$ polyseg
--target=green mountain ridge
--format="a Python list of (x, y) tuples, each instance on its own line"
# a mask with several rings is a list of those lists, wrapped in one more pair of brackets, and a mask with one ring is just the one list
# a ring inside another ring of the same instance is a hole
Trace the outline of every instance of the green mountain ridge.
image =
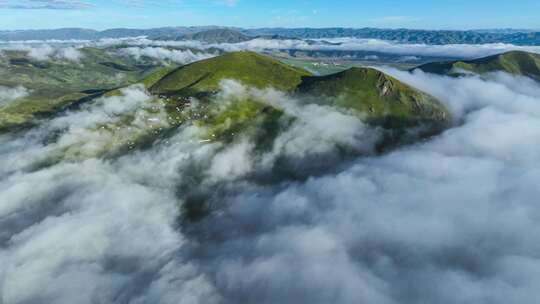
[(184, 40), (192, 40), (204, 42), (209, 43), (237, 43), (247, 41), (253, 39), (253, 38), (245, 35), (238, 31), (230, 29), (213, 29), (209, 30), (186, 35), (179, 37)]
[(468, 73), (483, 74), (493, 72), (506, 72), (515, 75), (526, 76), (534, 79), (540, 82), (540, 54), (521, 51), (511, 51), (504, 53), (495, 55), (472, 60), (441, 62), (430, 63), (414, 68), (430, 73), (454, 76), (460, 76)]
[[(68, 64), (68, 69), (76, 69), (63, 90), (56, 82), (63, 78), (56, 78), (47, 82), (45, 77), (39, 81), (28, 80), (25, 84), (39, 93), (0, 109), (0, 117), (4, 130), (10, 126), (23, 125), (44, 114), (52, 115), (62, 108), (89, 101), (99, 96), (121, 96), (123, 91), (118, 88), (138, 83), (143, 85), (155, 98), (151, 101), (150, 108), (162, 108), (165, 121), (160, 122), (161, 131), (141, 130), (129, 136), (130, 147), (139, 144), (144, 145), (186, 123), (201, 127), (201, 140), (231, 142), (240, 137), (248, 137), (256, 143), (257, 149), (270, 149), (276, 137), (296, 119), (277, 105), (267, 103), (256, 94), (225, 97), (219, 94), (224, 80), (235, 80), (247, 87), (259, 89), (275, 89), (283, 92), (303, 103), (315, 103), (340, 108), (368, 124), (382, 128), (390, 135), (389, 146), (406, 138), (408, 129), (419, 127), (426, 130), (415, 132), (413, 138), (407, 138), (406, 142), (439, 132), (450, 122), (450, 114), (436, 99), (411, 87), (380, 71), (369, 68), (354, 68), (335, 74), (324, 76), (315, 76), (306, 70), (288, 65), (271, 57), (252, 52), (235, 52), (177, 67), (172, 66), (139, 70), (140, 66), (128, 61), (114, 60), (94, 49), (88, 49), (92, 63), (83, 63), (79, 69), (91, 69), (82, 77), (77, 68)], [(103, 69), (130, 74), (124, 82), (100, 83), (88, 78), (104, 74)], [(123, 132), (131, 128), (127, 118), (112, 126), (105, 126), (112, 138), (129, 138)], [(74, 155), (89, 155), (78, 151), (76, 147), (67, 149)], [(14, 79), (26, 74), (18, 71)], [(42, 73), (51, 73), (48, 66)], [(45, 89), (51, 90), (48, 96)], [(83, 83), (80, 79), (88, 79)], [(31, 71), (39, 68), (32, 67)]]
[(304, 70), (290, 66), (269, 57), (252, 52), (233, 52), (217, 57), (200, 61), (180, 67), (167, 75), (157, 82), (150, 88), (150, 92), (161, 95), (176, 96), (189, 96), (208, 93), (218, 90), (220, 86), (220, 82), (225, 79), (232, 79), (237, 80), (246, 85), (261, 88), (272, 87), (279, 90), (288, 91), (294, 90), (302, 81), (302, 77), (312, 75)]
[(355, 67), (342, 72), (325, 76), (311, 77), (306, 77), (298, 88), (298, 92), (302, 94), (322, 99), (324, 103), (356, 111), (365, 115), (370, 122), (385, 124), (389, 126), (397, 126), (396, 124), (403, 123), (407, 125), (420, 121), (444, 122), (450, 118), (445, 107), (433, 97), (414, 88), (378, 70), (371, 68), (359, 68)]
[(406, 43), (422, 43), (431, 45), (505, 43), (517, 45), (540, 45), (540, 32), (536, 30), (508, 30), (504, 31), (484, 30), (469, 30), (463, 31), (441, 30), (397, 29), (373, 28), (345, 28), (341, 27), (331, 28), (264, 28), (246, 29), (230, 27), (210, 26), (200, 27), (168, 27), (145, 29), (130, 29), (122, 28), (99, 31), (90, 29), (76, 28), (51, 29), (47, 30), (26, 30), (0, 31), (0, 40), (11, 41), (65, 39), (79, 39), (88, 40), (108, 38), (121, 38), (146, 36), (152, 39), (177, 39), (183, 36), (214, 29), (227, 29), (240, 32), (244, 35), (253, 37), (262, 36), (275, 36), (291, 38), (313, 39), (336, 38), (350, 38), (377, 39), (395, 41)]
[[(305, 102), (334, 106), (355, 113), (362, 120), (370, 124), (401, 132), (405, 128), (423, 126), (427, 128), (425, 134), (435, 133), (447, 126), (450, 120), (450, 115), (443, 105), (434, 98), (380, 71), (369, 68), (353, 68), (339, 73), (326, 76), (314, 76), (302, 69), (289, 66), (270, 57), (250, 52), (236, 52), (201, 61), (178, 68), (165, 76), (150, 87), (150, 92), (161, 97), (166, 97), (172, 110), (169, 116), (175, 116), (174, 109), (182, 108), (190, 96), (209, 100), (219, 91), (221, 82), (226, 79), (236, 80), (247, 86), (260, 89), (271, 88), (287, 92)], [(260, 103), (256, 100), (248, 99), (236, 103), (232, 106), (223, 108), (216, 106), (204, 109), (199, 116), (211, 116), (207, 119), (199, 120), (200, 124), (211, 129), (209, 133), (219, 139), (228, 134), (237, 134), (243, 130), (248, 130), (252, 133), (261, 133), (256, 126), (250, 125), (250, 121), (257, 124), (264, 120), (264, 126), (277, 125), (271, 120), (284, 118), (280, 109)]]

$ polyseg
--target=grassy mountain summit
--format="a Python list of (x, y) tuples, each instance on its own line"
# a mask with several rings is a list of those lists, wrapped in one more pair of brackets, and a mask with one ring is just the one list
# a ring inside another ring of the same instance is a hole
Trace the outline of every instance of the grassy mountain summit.
[[(187, 97), (197, 97), (204, 101), (211, 100), (221, 88), (222, 80), (235, 80), (246, 86), (260, 89), (271, 88), (287, 92), (305, 103), (313, 103), (333, 106), (349, 111), (365, 122), (392, 131), (393, 140), (405, 135), (404, 130), (411, 127), (422, 127), (417, 135), (436, 133), (449, 123), (450, 116), (445, 107), (434, 98), (409, 86), (382, 72), (371, 68), (354, 68), (335, 74), (324, 76), (313, 76), (307, 71), (289, 66), (270, 57), (251, 52), (236, 52), (197, 62), (175, 69), (150, 87), (150, 93), (161, 96), (167, 96), (171, 117), (177, 117), (176, 111), (183, 108), (184, 104), (189, 103)], [(279, 107), (266, 104), (251, 96), (228, 105), (224, 100), (222, 105), (210, 102), (202, 102), (206, 107), (194, 117), (210, 117), (199, 122), (210, 130), (209, 134), (219, 139), (234, 140), (228, 135), (249, 132), (253, 134), (267, 134), (262, 130), (270, 126), (275, 130), (279, 119), (284, 120), (288, 119)]]
[(409, 86), (382, 72), (371, 68), (352, 68), (345, 71), (327, 76), (311, 77), (306, 77), (298, 88), (298, 92), (310, 96), (323, 99), (323, 102), (336, 106), (357, 111), (364, 114), (369, 121), (386, 124), (405, 123), (430, 120), (435, 121), (446, 121), (449, 116), (445, 108), (433, 97)]
[(156, 82), (149, 90), (154, 94), (178, 97), (194, 97), (211, 95), (219, 90), (221, 81), (227, 79), (235, 80), (245, 85), (261, 89), (266, 88), (274, 88), (279, 90), (296, 94), (302, 98), (317, 103), (321, 103), (339, 107), (356, 112), (368, 121), (390, 127), (415, 125), (421, 122), (447, 122), (450, 116), (445, 108), (434, 98), (380, 71), (370, 68), (354, 68), (338, 73), (325, 76), (312, 76), (307, 71), (289, 66), (270, 57), (251, 52), (236, 52), (193, 63), (174, 70)]
[(178, 68), (157, 81), (150, 89), (152, 93), (161, 95), (186, 97), (206, 95), (218, 91), (222, 80), (231, 79), (260, 89), (267, 88), (273, 88), (287, 92), (294, 92), (304, 97), (355, 111), (362, 114), (372, 121), (389, 118), (413, 121), (420, 119), (445, 121), (448, 117), (447, 112), (441, 104), (434, 98), (411, 87), (377, 70), (368, 68), (354, 68), (338, 73), (326, 76), (313, 76), (307, 71), (284, 64), (270, 57), (251, 52), (237, 52), (197, 62)]
[(156, 94), (190, 96), (207, 93), (218, 90), (221, 81), (225, 79), (231, 79), (239, 81), (246, 85), (258, 88), (264, 88), (271, 87), (285, 91), (292, 91), (301, 83), (302, 77), (311, 75), (310, 73), (301, 69), (292, 67), (266, 56), (251, 52), (233, 52), (217, 57), (200, 61), (178, 68), (161, 79), (150, 88), (151, 92)]
[(457, 76), (469, 73), (473, 73), (480, 74), (500, 71), (512, 74), (530, 77), (536, 80), (540, 80), (540, 54), (518, 51), (512, 51), (505, 53), (472, 60), (462, 61), (439, 62), (422, 65), (417, 67), (425, 72), (448, 75)]

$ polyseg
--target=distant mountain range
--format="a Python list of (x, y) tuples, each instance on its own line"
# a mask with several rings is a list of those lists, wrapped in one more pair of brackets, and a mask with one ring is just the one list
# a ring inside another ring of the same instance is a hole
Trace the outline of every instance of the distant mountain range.
[(118, 28), (99, 31), (90, 29), (78, 28), (67, 28), (44, 30), (24, 30), (0, 31), (0, 40), (9, 41), (38, 40), (68, 40), (72, 39), (79, 40), (92, 40), (108, 38), (115, 38), (134, 37), (145, 36), (153, 38), (162, 37), (180, 37), (185, 35), (189, 35), (201, 32), (220, 29), (225, 29), (225, 27), (211, 26), (203, 26), (201, 27), (169, 27), (146, 29), (134, 29)]
[(417, 30), (405, 29), (349, 28), (272, 28), (246, 29), (227, 27), (206, 26), (202, 27), (168, 27), (149, 29), (111, 29), (100, 31), (78, 28), (68, 28), (48, 30), (28, 30), (0, 31), (0, 40), (9, 41), (36, 40), (48, 40), (52, 39), (65, 40), (73, 39), (80, 40), (93, 40), (97, 39), (146, 36), (151, 39), (192, 39), (215, 43), (226, 42), (234, 43), (248, 40), (255, 37), (263, 36), (269, 38), (281, 38), (312, 39), (352, 37), (357, 38), (378, 39), (408, 43), (421, 43), (434, 45), (453, 44), (469, 44), (506, 43), (518, 45), (540, 45), (540, 31), (504, 29), (459, 31)]
[(208, 43), (237, 43), (247, 41), (255, 38), (244, 34), (240, 30), (225, 28), (217, 28), (200, 31), (193, 30), (195, 31), (188, 33), (180, 33), (168, 34), (160, 36), (153, 35), (149, 35), (152, 39), (161, 40), (191, 40), (200, 41)]
[(445, 31), (423, 30), (399, 29), (388, 29), (366, 28), (357, 29), (349, 28), (327, 28), (323, 29), (305, 28), (288, 29), (284, 28), (266, 28), (264, 29), (256, 29), (243, 31), (249, 35), (277, 35), (285, 37), (311, 39), (350, 37), (358, 38), (379, 39), (393, 41), (398, 41), (404, 43), (421, 43), (434, 45), (455, 44), (474, 44), (497, 43), (509, 43), (519, 45), (540, 45), (540, 32), (532, 32), (528, 31), (518, 32), (512, 32), (508, 30), (501, 30), (489, 31), (485, 30), (473, 31)]

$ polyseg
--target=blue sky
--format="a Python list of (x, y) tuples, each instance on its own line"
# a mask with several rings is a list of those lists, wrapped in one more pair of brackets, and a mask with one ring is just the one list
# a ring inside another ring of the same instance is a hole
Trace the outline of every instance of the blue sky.
[(396, 27), (440, 29), (517, 28), (540, 29), (540, 0), (345, 0), (179, 0), (0, 0), (0, 29), (56, 28), (61, 27), (82, 27), (100, 29), (119, 27), (144, 28), (164, 26), (207, 25), (221, 25), (247, 27), (330, 27), (336, 26), (357, 27)]

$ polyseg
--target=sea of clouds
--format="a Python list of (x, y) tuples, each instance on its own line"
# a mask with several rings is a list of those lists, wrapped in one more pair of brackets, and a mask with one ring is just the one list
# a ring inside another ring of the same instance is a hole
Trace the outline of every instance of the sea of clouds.
[[(78, 50), (83, 46), (102, 47), (108, 47), (121, 45), (130, 46), (120, 50), (120, 54), (132, 56), (137, 59), (144, 57), (184, 64), (218, 55), (215, 50), (221, 50), (226, 52), (247, 50), (254, 51), (276, 51), (281, 50), (362, 52), (375, 53), (403, 56), (402, 61), (417, 61), (419, 56), (430, 58), (444, 58), (467, 59), (478, 58), (515, 50), (540, 53), (540, 47), (532, 46), (519, 46), (501, 43), (483, 44), (454, 44), (442, 45), (410, 44), (374, 39), (341, 38), (306, 40), (298, 39), (277, 39), (257, 38), (243, 42), (235, 43), (207, 43), (199, 41), (183, 40), (176, 41), (162, 40), (153, 40), (142, 37), (132, 38), (108, 38), (95, 41), (59, 40), (4, 42), (0, 43), (0, 49), (27, 51), (29, 56), (37, 60), (47, 60), (51, 58), (64, 59), (78, 62), (85, 55)], [(367, 55), (366, 60), (376, 60), (375, 55)]]
[(146, 57), (156, 59), (166, 63), (167, 61), (171, 61), (175, 63), (185, 64), (201, 60), (210, 58), (216, 56), (213, 54), (201, 52), (197, 54), (190, 50), (181, 50), (169, 49), (161, 47), (152, 47), (148, 46), (142, 47), (137, 47), (133, 46), (121, 50), (121, 54), (132, 56), (139, 61), (142, 57)]
[[(136, 133), (167, 126), (159, 105), (141, 86), (126, 87), (121, 96), (105, 97), (80, 109), (71, 110), (32, 129), (0, 135), (0, 302), (9, 303), (390, 303), (533, 303), (540, 295), (540, 244), (536, 236), (540, 234), (540, 207), (535, 200), (540, 194), (540, 84), (529, 79), (500, 73), (459, 78), (386, 69), (388, 73), (439, 98), (452, 112), (455, 124), (439, 136), (377, 156), (371, 153), (380, 131), (367, 126), (349, 114), (335, 108), (305, 104), (279, 91), (250, 89), (227, 80), (215, 102), (232, 102), (241, 97), (254, 98), (280, 108), (296, 120), (277, 138), (271, 151), (261, 154), (247, 136), (227, 146), (217, 142), (201, 142), (201, 127), (185, 123), (168, 137), (156, 140), (151, 147), (105, 157), (95, 153)], [(259, 179), (278, 163), (306, 173), (322, 163), (331, 165), (301, 178)], [(187, 219), (185, 205), (200, 200), (214, 211), (197, 221)], [(363, 157), (341, 160), (338, 147), (353, 146)], [(60, 153), (75, 149), (77, 157), (62, 158)], [(128, 125), (115, 130), (116, 124), (130, 117)]]
[(80, 51), (80, 47), (74, 46), (61, 46), (61, 47), (49, 44), (23, 44), (18, 43), (16, 44), (0, 44), (0, 51), (4, 50), (7, 51), (18, 51), (25, 52), (27, 56), (35, 60), (40, 61), (45, 61), (53, 59), (65, 60), (73, 62), (80, 62), (81, 59), (84, 58), (84, 54)]
[(514, 50), (526, 51), (540, 53), (540, 48), (533, 46), (518, 46), (510, 44), (497, 43), (491, 44), (458, 44), (438, 45), (416, 44), (405, 44), (397, 42), (373, 39), (342, 38), (309, 40), (295, 39), (274, 39), (258, 38), (238, 43), (206, 43), (198, 41), (157, 41), (140, 37), (132, 39), (104, 39), (96, 43), (99, 45), (110, 45), (119, 44), (165, 46), (186, 47), (201, 49), (221, 49), (227, 51), (233, 51), (250, 50), (254, 51), (271, 50), (286, 50), (291, 49), (295, 50), (318, 51), (357, 51), (376, 52), (396, 55), (411, 56), (442, 57), (459, 58), (466, 59), (477, 58)]
[[(84, 47), (102, 47), (123, 44), (124, 39), (115, 39), (111, 42), (105, 41), (29, 41), (5, 43), (0, 43), (0, 57), (3, 51), (18, 51), (23, 52), (30, 58), (37, 61), (60, 60), (64, 60), (70, 62), (79, 63), (85, 58)], [(165, 64), (172, 63), (181, 64), (185, 64), (217, 56), (213, 52), (195, 51), (187, 49), (173, 49), (159, 46), (153, 46), (146, 43), (131, 43), (131, 46), (123, 48), (119, 50), (110, 50), (111, 55), (116, 55), (132, 57), (137, 60), (148, 58), (157, 60)]]

